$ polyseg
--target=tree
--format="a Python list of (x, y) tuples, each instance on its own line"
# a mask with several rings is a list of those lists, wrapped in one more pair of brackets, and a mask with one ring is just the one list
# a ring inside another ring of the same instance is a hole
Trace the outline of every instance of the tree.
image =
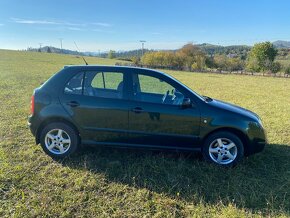
[[(189, 43), (185, 45), (176, 53), (179, 55), (179, 56), (183, 61), (185, 67), (190, 70), (192, 69), (192, 66), (196, 67), (196, 69), (200, 70), (204, 68), (205, 66), (205, 62), (206, 58), (204, 53), (199, 47), (192, 44), (193, 43)], [(194, 64), (195, 63), (197, 64)]]
[(175, 53), (166, 51), (159, 51), (157, 52), (148, 52), (143, 55), (141, 59), (142, 64), (147, 65), (145, 66), (158, 67), (177, 68), (178, 68), (182, 65), (181, 64), (179, 57)]
[(278, 62), (273, 62), (270, 68), (270, 71), (275, 74), (279, 72), (280, 71), (282, 67), (280, 63)]
[(202, 53), (200, 53), (196, 55), (195, 58), (195, 63), (197, 67), (196, 71), (197, 70), (203, 70), (205, 68), (206, 64), (205, 65), (206, 61), (206, 58), (204, 54)]
[(215, 55), (214, 58), (214, 63), (216, 68), (221, 71), (221, 70), (225, 70), (227, 65), (227, 57), (224, 55)]
[(210, 68), (214, 68), (215, 67), (214, 58), (215, 57), (209, 56), (211, 57), (206, 57), (205, 62), (206, 67)]
[(244, 67), (244, 63), (240, 58), (236, 57), (237, 58), (227, 58), (226, 64), (227, 66), (227, 70), (231, 71), (235, 71), (242, 70)]
[(51, 53), (51, 48), (49, 47), (47, 47), (47, 53)]
[(268, 42), (262, 42), (264, 43), (259, 43), (255, 44), (253, 48), (252, 48), (248, 57), (247, 64), (247, 69), (251, 71), (263, 72), (267, 71), (271, 71), (273, 66), (273, 63), (277, 54), (277, 50), (274, 47), (272, 43)]
[(116, 56), (116, 52), (114, 50), (110, 50), (108, 54), (108, 58), (111, 59), (115, 58)]
[(140, 58), (136, 56), (135, 56), (131, 58), (131, 60), (135, 66), (138, 66), (140, 63)]

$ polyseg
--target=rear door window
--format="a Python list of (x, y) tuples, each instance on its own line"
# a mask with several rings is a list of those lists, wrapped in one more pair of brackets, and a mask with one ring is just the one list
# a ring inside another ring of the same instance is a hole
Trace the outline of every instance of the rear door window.
[(84, 95), (97, 97), (110, 98), (115, 98), (119, 99), (123, 98), (123, 84), (124, 77), (123, 73), (117, 72), (86, 72), (85, 76), (84, 91)]

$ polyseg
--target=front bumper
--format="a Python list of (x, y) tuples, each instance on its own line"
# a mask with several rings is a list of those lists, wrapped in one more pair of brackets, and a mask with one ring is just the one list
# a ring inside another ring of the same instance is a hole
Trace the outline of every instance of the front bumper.
[(257, 153), (263, 151), (263, 150), (267, 143), (267, 140), (259, 139), (254, 139), (252, 143), (252, 145), (250, 151), (251, 154)]
[(251, 154), (257, 153), (262, 151), (268, 142), (265, 130), (261, 124), (259, 123), (253, 123), (249, 125), (248, 135), (250, 140), (248, 151), (247, 153), (250, 155)]

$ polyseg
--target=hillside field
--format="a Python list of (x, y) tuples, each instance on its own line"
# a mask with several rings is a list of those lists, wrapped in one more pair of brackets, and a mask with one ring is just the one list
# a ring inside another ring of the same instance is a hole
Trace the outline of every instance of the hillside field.
[[(267, 132), (269, 143), (263, 152), (247, 158), (235, 168), (225, 169), (205, 163), (198, 154), (103, 148), (86, 148), (76, 155), (63, 161), (57, 162), (48, 157), (36, 143), (27, 126), (27, 117), (29, 113), (30, 98), (34, 89), (65, 65), (72, 64), (83, 64), (82, 59), (75, 56), (30, 52), (0, 50), (0, 217), (258, 217), (267, 216), (290, 217), (290, 79), (282, 78), (235, 75), (227, 75), (170, 71), (167, 72), (200, 94), (205, 95), (242, 106), (260, 114)], [(87, 57), (88, 64), (114, 64), (116, 60)]]

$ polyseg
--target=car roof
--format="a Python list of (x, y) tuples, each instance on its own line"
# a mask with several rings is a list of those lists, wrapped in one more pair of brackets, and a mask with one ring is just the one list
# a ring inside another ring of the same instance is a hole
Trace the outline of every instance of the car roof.
[(169, 75), (161, 71), (156, 70), (148, 68), (137, 67), (129, 66), (124, 66), (108, 65), (66, 65), (65, 64), (64, 69), (68, 68), (81, 69), (85, 69), (96, 68), (96, 67), (100, 68), (104, 68), (121, 69), (129, 69), (142, 70), (154, 72), (164, 75), (169, 76)]

